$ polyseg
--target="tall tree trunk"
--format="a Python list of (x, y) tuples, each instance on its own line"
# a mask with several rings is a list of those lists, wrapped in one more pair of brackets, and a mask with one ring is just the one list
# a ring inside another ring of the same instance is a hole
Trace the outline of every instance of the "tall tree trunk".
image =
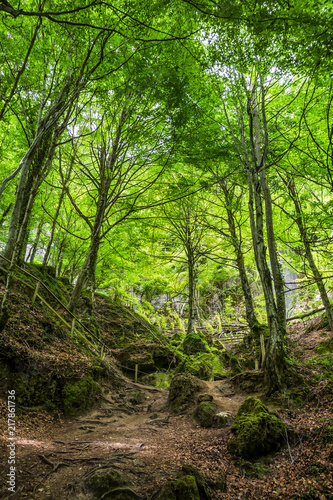
[(54, 235), (58, 217), (60, 212), (61, 207), (63, 202), (66, 190), (66, 186), (65, 184), (62, 188), (59, 198), (57, 208), (56, 206), (56, 211), (54, 215), (51, 227), (51, 229), (47, 246), (44, 256), (42, 265), (42, 269), (44, 270), (47, 264), (51, 249), (53, 243)]
[[(252, 109), (255, 137), (255, 144), (257, 163), (259, 169), (260, 181), (265, 203), (265, 213), (267, 240), (271, 267), (273, 276), (279, 322), (282, 327), (285, 331), (286, 325), (285, 285), (278, 257), (275, 236), (274, 232), (272, 204), (271, 195), (267, 180), (265, 168), (265, 160), (261, 152), (262, 143), (258, 113), (258, 106), (255, 98), (252, 103)], [(265, 156), (267, 156), (268, 150), (268, 133), (264, 143), (265, 152)], [(262, 119), (265, 127), (266, 125), (264, 109)]]
[(265, 376), (266, 393), (270, 394), (285, 387), (286, 383), (285, 377), (286, 373), (286, 369), (285, 350), (283, 342), (284, 331), (278, 320), (278, 314), (275, 302), (271, 276), (267, 263), (266, 256), (266, 248), (264, 243), (263, 226), (263, 210), (261, 198), (261, 187), (257, 172), (253, 170), (252, 177), (255, 206), (255, 214), (256, 228), (253, 240), (256, 247), (256, 261), (264, 294), (269, 332), (268, 344), (265, 358), (263, 364)]
[(30, 257), (30, 263), (33, 263), (37, 250), (42, 229), (44, 222), (45, 211), (43, 210), (42, 218), (41, 219), (38, 225), (35, 239), (32, 247), (32, 251)]
[(189, 284), (188, 288), (189, 292), (188, 302), (189, 306), (189, 312), (188, 319), (187, 334), (193, 333), (194, 315), (194, 311), (195, 289), (194, 265), (193, 259), (191, 253), (191, 249), (187, 248), (188, 258), (188, 276)]
[(325, 286), (324, 282), (314, 260), (311, 248), (310, 241), (308, 237), (307, 231), (303, 223), (301, 207), (294, 183), (290, 180), (288, 184), (290, 194), (294, 204), (296, 212), (296, 222), (298, 226), (300, 234), (304, 247), (305, 251), (305, 255), (317, 285), (325, 310), (330, 329), (333, 333), (333, 319), (332, 306), (330, 303)]
[(236, 261), (241, 283), (245, 304), (247, 322), (248, 322), (251, 331), (255, 331), (258, 327), (259, 323), (255, 315), (252, 295), (250, 286), (246, 271), (241, 244), (236, 231), (236, 227), (233, 213), (229, 206), (231, 202), (230, 197), (229, 190), (226, 183), (222, 181), (221, 185), (224, 195), (227, 214), (228, 227), (236, 256)]

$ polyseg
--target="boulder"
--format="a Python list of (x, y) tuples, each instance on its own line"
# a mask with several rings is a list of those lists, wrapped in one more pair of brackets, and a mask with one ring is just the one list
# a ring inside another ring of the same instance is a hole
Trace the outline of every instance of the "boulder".
[(217, 411), (217, 406), (215, 402), (211, 401), (203, 401), (198, 404), (193, 416), (196, 421), (198, 422), (201, 427), (211, 427), (213, 424), (214, 417)]
[(169, 481), (157, 492), (152, 496), (151, 500), (210, 500), (210, 495), (208, 491), (206, 481), (200, 472), (193, 465), (184, 465), (178, 477), (175, 481)]
[(210, 351), (208, 344), (203, 335), (202, 335), (198, 333), (189, 333), (191, 334), (187, 334), (182, 344), (183, 349), (184, 353), (185, 354), (189, 356), (194, 354), (206, 352), (209, 353)]
[(143, 498), (132, 489), (132, 484), (126, 476), (111, 468), (106, 469), (96, 470), (86, 478), (81, 486), (83, 493), (88, 494), (89, 498), (98, 499), (102, 498), (105, 500), (137, 500)]
[(285, 425), (277, 414), (271, 412), (263, 405), (261, 401), (250, 396), (241, 405), (236, 416), (235, 421), (231, 429), (235, 433), (235, 437), (228, 441), (228, 450), (234, 458), (241, 458), (246, 460), (250, 460), (275, 451), (279, 449), (285, 435), (286, 429)]
[(213, 418), (213, 427), (220, 428), (228, 427), (232, 422), (233, 420), (231, 412), (218, 412), (220, 413), (215, 414)]
[(167, 405), (174, 414), (179, 414), (183, 413), (187, 411), (194, 405), (197, 393), (201, 391), (205, 388), (205, 383), (189, 374), (177, 374), (172, 378), (167, 402)]

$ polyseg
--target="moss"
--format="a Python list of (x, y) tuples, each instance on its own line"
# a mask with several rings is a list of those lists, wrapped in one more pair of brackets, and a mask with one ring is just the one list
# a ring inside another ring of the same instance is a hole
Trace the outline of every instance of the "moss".
[(200, 497), (198, 488), (195, 477), (189, 475), (185, 475), (178, 480), (176, 484), (177, 499), (196, 500), (200, 500)]
[(176, 481), (169, 481), (156, 493), (151, 498), (151, 500), (208, 500), (211, 498), (208, 490), (206, 481), (200, 472), (193, 465), (183, 465), (182, 469)]
[(142, 377), (141, 382), (146, 384), (149, 385), (163, 389), (169, 389), (172, 376), (170, 373), (156, 372)]
[(17, 404), (24, 407), (26, 406), (30, 407), (33, 406), (44, 405), (55, 401), (55, 399), (57, 388), (57, 380), (55, 379), (48, 380), (37, 373), (32, 373), (19, 376), (12, 377), (12, 382), (17, 395)]
[(331, 339), (320, 342), (316, 349), (315, 349), (318, 354), (325, 354), (332, 353), (333, 351), (333, 340), (331, 337)]
[(237, 374), (242, 372), (240, 365), (236, 356), (231, 356), (229, 360), (230, 367), (233, 374)]
[(195, 394), (205, 387), (201, 381), (194, 377), (188, 374), (178, 374), (173, 377), (171, 383), (167, 403), (168, 406), (173, 413), (178, 414), (186, 412), (195, 402)]
[(219, 354), (208, 352), (210, 353), (202, 353), (195, 355), (185, 357), (177, 367), (174, 373), (189, 373), (192, 375), (202, 379), (214, 380), (214, 378), (222, 378), (226, 376), (226, 372), (223, 366), (223, 363)]
[(84, 481), (84, 486), (89, 490), (100, 496), (114, 488), (125, 486), (131, 484), (128, 479), (121, 474), (117, 471), (113, 469), (109, 468), (110, 469), (97, 470)]
[(211, 427), (213, 424), (214, 415), (216, 414), (217, 410), (217, 404), (212, 401), (202, 401), (197, 407), (193, 416), (196, 421), (198, 422), (201, 427)]
[(210, 350), (207, 342), (202, 334), (198, 333), (191, 333), (187, 335), (186, 336), (182, 345), (184, 353), (189, 356), (194, 354), (206, 352), (210, 352)]
[(85, 410), (93, 403), (97, 395), (101, 392), (98, 384), (90, 376), (86, 376), (75, 382), (67, 382), (63, 388), (62, 392), (63, 400), (63, 407), (65, 415), (72, 415)]
[(130, 369), (134, 369), (136, 364), (139, 366), (139, 370), (145, 372), (153, 372), (158, 371), (161, 369), (168, 369), (174, 358), (174, 354), (171, 348), (159, 344), (151, 343), (146, 344), (144, 343), (135, 343), (135, 342), (114, 352), (114, 355), (121, 365)]
[(170, 340), (173, 345), (177, 345), (182, 343), (184, 339), (184, 333), (180, 332), (176, 332), (171, 336)]
[(209, 492), (208, 494), (207, 484), (203, 476), (196, 467), (195, 467), (191, 465), (183, 465), (181, 474), (186, 476), (190, 476), (194, 477), (198, 488), (200, 499), (201, 500), (208, 500), (210, 497)]
[(239, 460), (237, 463), (238, 467), (239, 465), (240, 470), (245, 477), (252, 478), (261, 478), (268, 474), (269, 474), (270, 470), (269, 465), (261, 462), (253, 462), (255, 463), (245, 460)]
[(285, 425), (277, 415), (271, 412), (257, 399), (249, 396), (243, 403), (239, 409), (234, 424), (231, 429), (237, 435), (228, 442), (228, 450), (233, 456), (248, 460), (270, 453), (279, 449), (286, 430)]

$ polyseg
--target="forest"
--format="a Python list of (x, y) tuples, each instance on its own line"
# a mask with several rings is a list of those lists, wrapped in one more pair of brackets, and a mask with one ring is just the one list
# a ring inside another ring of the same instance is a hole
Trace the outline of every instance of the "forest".
[[(128, 454), (100, 455), (104, 477), (92, 456), (83, 454), (85, 463), (42, 450), (36, 455), (16, 446), (16, 469), (9, 469), (7, 438), (1, 441), (4, 469), (13, 471), (14, 485), (4, 486), (3, 495), (12, 493), (19, 498), (201, 500), (211, 498), (333, 498), (333, 3), (330, 0), (0, 0), (0, 356), (1, 415), (7, 437), (8, 394), (16, 394), (16, 433), (36, 439), (39, 420), (46, 436), (79, 435), (79, 444), (88, 440), (89, 425), (109, 415), (137, 416), (136, 428), (130, 420), (123, 432), (140, 440), (139, 421), (146, 428), (162, 413), (158, 433), (163, 460), (174, 460), (174, 471), (164, 469), (158, 478), (145, 453), (128, 444)], [(169, 456), (163, 440), (177, 443), (191, 427), (199, 450), (187, 449), (182, 454)], [(193, 457), (211, 450), (214, 464), (205, 476), (205, 465)], [(281, 452), (280, 472), (259, 460)], [(28, 482), (28, 469), (35, 461), (48, 486), (36, 475), (34, 484)], [(129, 483), (115, 461), (132, 464)], [(122, 432), (114, 419), (112, 430), (121, 441)], [(227, 464), (217, 465), (217, 455), (231, 457)], [(65, 486), (57, 497), (57, 474)], [(280, 474), (277, 486), (266, 474)], [(144, 424), (143, 414), (152, 412), (152, 421)], [(74, 419), (83, 419), (78, 431)], [(318, 450), (304, 442), (316, 442)]]

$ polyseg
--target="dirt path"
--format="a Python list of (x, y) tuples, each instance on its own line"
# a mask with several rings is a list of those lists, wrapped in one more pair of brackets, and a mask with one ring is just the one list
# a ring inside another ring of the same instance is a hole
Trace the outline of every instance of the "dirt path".
[[(18, 498), (39, 500), (47, 498), (57, 500), (72, 497), (76, 485), (84, 474), (93, 467), (107, 465), (117, 468), (127, 474), (137, 486), (143, 498), (149, 498), (152, 492), (168, 479), (175, 477), (184, 463), (194, 463), (204, 472), (216, 477), (225, 470), (225, 459), (218, 448), (216, 452), (217, 464), (212, 468), (205, 459), (205, 453), (216, 439), (226, 439), (229, 431), (224, 429), (205, 429), (198, 427), (190, 416), (172, 416), (165, 408), (168, 392), (139, 384), (132, 384), (125, 391), (110, 396), (106, 395), (101, 407), (81, 417), (55, 421), (44, 415), (33, 414), (22, 418), (18, 417), (18, 432), (16, 445), (18, 470), (17, 479)], [(213, 395), (220, 411), (229, 411), (235, 414), (246, 395), (235, 394), (230, 383), (226, 381), (207, 382), (205, 391)], [(134, 388), (144, 393), (144, 400), (139, 404), (130, 403), (130, 399)], [(3, 437), (1, 445), (4, 452), (7, 443)]]

